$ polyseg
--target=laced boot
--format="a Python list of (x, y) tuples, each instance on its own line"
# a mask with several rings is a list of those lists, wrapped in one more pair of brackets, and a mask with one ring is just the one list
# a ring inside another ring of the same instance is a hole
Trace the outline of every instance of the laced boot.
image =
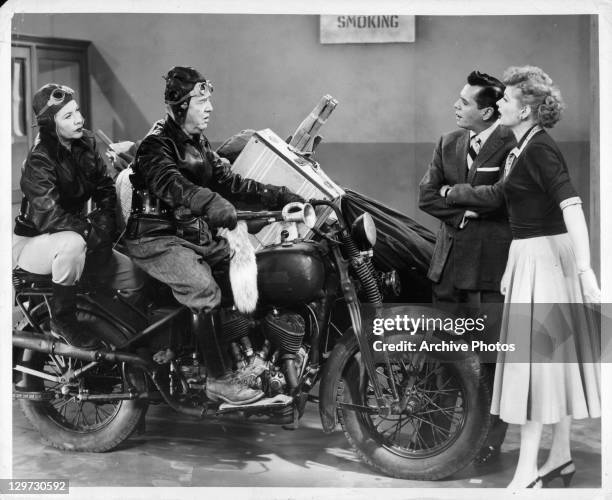
[(247, 383), (234, 376), (228, 376), (215, 379), (209, 377), (206, 384), (206, 394), (208, 398), (214, 401), (222, 400), (230, 404), (239, 405), (249, 404), (261, 399), (264, 395), (263, 391), (249, 387)]
[[(215, 402), (221, 400), (231, 404), (238, 405), (250, 404), (262, 398), (264, 394), (261, 390), (251, 388), (242, 380), (237, 378), (235, 373), (226, 368), (222, 351), (217, 340), (223, 338), (222, 322), (218, 310), (214, 310), (206, 316), (210, 330), (206, 332), (202, 327), (200, 314), (194, 314), (192, 318), (194, 331), (198, 332), (198, 337), (203, 347), (203, 351), (209, 371), (213, 376), (209, 375), (206, 385), (206, 396)], [(218, 368), (210, 372), (210, 366)]]
[(258, 356), (256, 355), (252, 357), (247, 365), (235, 371), (233, 375), (236, 379), (243, 383), (244, 383), (253, 388), (261, 388), (261, 382), (258, 382), (258, 378), (268, 367), (268, 363)]
[(55, 337), (64, 341), (72, 346), (90, 350), (101, 349), (103, 345), (99, 339), (94, 338), (87, 333), (79, 323), (76, 316), (76, 286), (68, 286), (52, 283), (53, 295), (51, 306), (52, 317), (50, 322), (51, 334)]

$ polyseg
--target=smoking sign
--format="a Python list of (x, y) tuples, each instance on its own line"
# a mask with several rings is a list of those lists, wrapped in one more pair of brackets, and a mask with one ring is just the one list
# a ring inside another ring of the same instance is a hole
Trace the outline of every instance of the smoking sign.
[(320, 40), (322, 44), (375, 43), (409, 43), (415, 41), (415, 16), (385, 15), (321, 15), (320, 20)]

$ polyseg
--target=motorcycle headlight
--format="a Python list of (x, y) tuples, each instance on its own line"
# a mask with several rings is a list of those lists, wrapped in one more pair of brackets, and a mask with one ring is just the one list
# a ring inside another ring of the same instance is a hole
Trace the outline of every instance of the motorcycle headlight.
[(351, 227), (351, 234), (354, 241), (361, 250), (369, 250), (375, 246), (377, 234), (375, 223), (371, 215), (366, 212), (356, 218)]

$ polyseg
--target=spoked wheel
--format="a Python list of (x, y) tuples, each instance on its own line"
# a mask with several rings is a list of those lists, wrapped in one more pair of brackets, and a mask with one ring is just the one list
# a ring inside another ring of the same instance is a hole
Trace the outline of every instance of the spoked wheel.
[[(28, 395), (32, 395), (31, 399), (20, 399), (21, 407), (26, 417), (39, 432), (45, 441), (56, 448), (77, 451), (102, 452), (111, 450), (129, 437), (135, 429), (146, 411), (147, 405), (142, 401), (111, 398), (113, 394), (123, 394), (136, 390), (144, 390), (146, 383), (143, 373), (120, 364), (104, 362), (93, 363), (68, 357), (23, 350), (15, 363), (49, 374), (45, 379), (30, 374), (26, 376)], [(89, 329), (109, 348), (123, 342), (123, 335), (106, 321), (89, 313), (79, 312), (78, 318), (83, 327)], [(37, 321), (43, 330), (48, 330), (48, 316), (44, 313)]]
[(348, 362), (340, 384), (338, 398), (340, 418), (345, 434), (359, 456), (376, 470), (391, 476), (406, 479), (434, 480), (450, 476), (471, 462), (485, 441), (489, 423), (489, 392), (479, 381), (479, 366), (476, 358), (454, 362), (442, 362), (419, 353), (389, 352), (389, 367), (383, 359), (376, 359), (376, 373), (383, 390), (383, 396), (391, 402), (396, 394), (398, 401), (387, 414), (379, 413), (372, 384), (360, 361), (360, 354), (356, 353)]
[[(48, 416), (64, 429), (79, 432), (89, 432), (101, 429), (115, 418), (121, 407), (121, 400), (96, 402), (79, 400), (79, 395), (106, 395), (125, 392), (121, 371), (121, 367), (115, 364), (111, 366), (96, 366), (90, 369), (73, 384), (66, 384), (49, 381), (45, 381), (45, 391), (49, 397), (54, 396), (49, 402)], [(55, 355), (48, 355), (44, 363), (44, 371), (53, 376), (66, 377), (70, 374), (85, 369), (87, 364), (82, 361)]]

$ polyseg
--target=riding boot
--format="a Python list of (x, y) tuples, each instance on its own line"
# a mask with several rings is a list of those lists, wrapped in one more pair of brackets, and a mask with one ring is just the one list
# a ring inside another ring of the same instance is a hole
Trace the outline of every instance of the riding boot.
[(208, 398), (214, 401), (221, 400), (228, 403), (236, 405), (243, 405), (252, 403), (261, 399), (264, 395), (263, 391), (250, 387), (247, 381), (243, 381), (233, 377), (225, 377), (217, 379), (213, 379), (209, 377), (206, 384), (206, 394)]
[(90, 350), (99, 349), (103, 346), (100, 340), (92, 337), (83, 328), (79, 323), (76, 316), (76, 286), (67, 286), (55, 283), (52, 283), (53, 297), (51, 303), (51, 311), (52, 315), (50, 323), (51, 333), (54, 337), (58, 338), (75, 347)]
[[(214, 401), (222, 400), (227, 403), (238, 405), (250, 404), (262, 398), (264, 395), (263, 391), (249, 387), (249, 385), (235, 376), (231, 372), (227, 372), (216, 378), (208, 375), (206, 385), (206, 394), (208, 398)], [(204, 343), (207, 347), (206, 351), (203, 353), (207, 361), (215, 357), (217, 358), (217, 363), (226, 366), (222, 351), (219, 346), (219, 340), (223, 338), (222, 326), (219, 314), (215, 311), (208, 315), (208, 324), (211, 328), (206, 336), (208, 342)], [(209, 351), (210, 347), (214, 347), (213, 352)]]
[(221, 377), (231, 371), (230, 365), (221, 347), (220, 342), (222, 335), (221, 322), (217, 309), (209, 313), (192, 313), (192, 330), (195, 332), (199, 351), (206, 367), (207, 375), (215, 377)]

